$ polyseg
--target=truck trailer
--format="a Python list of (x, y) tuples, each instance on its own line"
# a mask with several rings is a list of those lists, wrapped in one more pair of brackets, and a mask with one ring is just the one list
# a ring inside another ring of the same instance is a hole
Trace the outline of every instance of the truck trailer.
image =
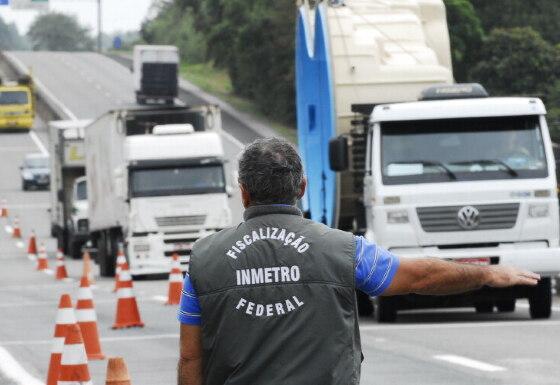
[(187, 270), (192, 245), (198, 239), (231, 225), (231, 214), (228, 202), (228, 191), (224, 169), (225, 161), (221, 138), (221, 121), (219, 108), (212, 106), (190, 107), (162, 107), (133, 106), (107, 112), (86, 128), (86, 167), (89, 210), (90, 236), (97, 249), (97, 258), (102, 276), (114, 275), (116, 255), (119, 245), (123, 245), (133, 275), (159, 274), (169, 272), (171, 256), (176, 252), (179, 256), (183, 270)]
[[(379, 2), (348, 0), (343, 2), (320, 2), (314, 9), (305, 1), (300, 8), (297, 29), (297, 108), (299, 143), (310, 188), (303, 202), (304, 209), (311, 218), (341, 229), (360, 234), (402, 258), (433, 257), (465, 263), (508, 264), (538, 272), (544, 277), (536, 288), (521, 287), (499, 290), (482, 289), (465, 295), (439, 297), (409, 296), (377, 298), (377, 319), (384, 322), (394, 322), (398, 310), (426, 307), (473, 306), (479, 312), (514, 311), (516, 298), (528, 298), (532, 318), (548, 318), (551, 310), (551, 278), (560, 272), (559, 224), (554, 157), (543, 104), (538, 98), (489, 98), (483, 87), (475, 84), (453, 85), (449, 40), (443, 2), (438, 0)], [(372, 313), (369, 299), (359, 294), (361, 313)]]
[(78, 179), (85, 176), (84, 127), (91, 123), (91, 120), (67, 120), (65, 121), (52, 121), (48, 123), (49, 137), (49, 145), (51, 176), (50, 198), (51, 235), (57, 239), (58, 248), (64, 250), (66, 254), (74, 258), (80, 258), (82, 245), (88, 240), (88, 226), (87, 207), (83, 203), (77, 202), (75, 193), (75, 185)]

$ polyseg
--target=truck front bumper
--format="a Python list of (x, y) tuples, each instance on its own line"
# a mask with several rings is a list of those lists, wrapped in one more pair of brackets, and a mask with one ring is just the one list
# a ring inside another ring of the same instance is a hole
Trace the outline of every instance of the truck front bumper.
[(560, 247), (548, 247), (548, 242), (544, 241), (530, 242), (508, 243), (500, 244), (496, 247), (484, 247), (462, 248), (453, 249), (434, 247), (408, 248), (392, 248), (388, 250), (399, 257), (408, 258), (413, 258), (432, 257), (452, 260), (463, 259), (491, 258), (492, 261), (498, 264), (508, 265), (532, 271), (540, 274), (544, 276), (553, 276), (560, 273)]
[(0, 129), (31, 129), (33, 125), (33, 118), (29, 117), (0, 117)]

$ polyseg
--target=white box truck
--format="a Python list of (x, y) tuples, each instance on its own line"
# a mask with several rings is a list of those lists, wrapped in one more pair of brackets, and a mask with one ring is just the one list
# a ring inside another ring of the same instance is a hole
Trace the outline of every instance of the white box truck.
[[(497, 290), (486, 288), (463, 295), (436, 297), (414, 295), (378, 298), (376, 315), (380, 322), (393, 322), (399, 310), (428, 307), (474, 306), (478, 312), (514, 311), (517, 298), (528, 298), (531, 318), (548, 318), (551, 313), (551, 278), (560, 272), (560, 229), (554, 158), (543, 103), (537, 98), (491, 98), (479, 84), (452, 85), (449, 43), (443, 3), (437, 0), (400, 1), (381, 3), (347, 0), (344, 5), (323, 2), (313, 10), (305, 3), (300, 9), (297, 50), (298, 129), (300, 146), (310, 187), (304, 205), (309, 217), (361, 235), (403, 258), (434, 257), (466, 263), (509, 264), (540, 273), (544, 277), (536, 288), (518, 287)], [(370, 300), (359, 295), (361, 313), (372, 312)]]
[(146, 107), (131, 107), (108, 112), (86, 128), (86, 164), (91, 238), (97, 248), (97, 258), (102, 276), (113, 276), (118, 245), (122, 243), (133, 275), (168, 273), (170, 266), (170, 259), (174, 252), (179, 254), (183, 269), (187, 271), (191, 247), (196, 240), (231, 225), (231, 214), (228, 202), (228, 190), (224, 168), (225, 161), (220, 132), (221, 122), (219, 109), (212, 105), (193, 108), (183, 107), (166, 108)]
[(81, 258), (81, 248), (88, 238), (88, 229), (87, 206), (84, 206), (83, 201), (77, 204), (75, 185), (77, 180), (85, 175), (84, 127), (91, 123), (91, 120), (66, 120), (64, 121), (52, 121), (48, 123), (51, 176), (50, 201), (51, 235), (57, 239), (58, 247), (64, 250), (66, 254), (74, 258)]
[(135, 45), (133, 52), (133, 77), (136, 95), (137, 104), (145, 104), (149, 102), (157, 102), (161, 101), (169, 105), (173, 104), (178, 91), (179, 53), (177, 47), (165, 45)]

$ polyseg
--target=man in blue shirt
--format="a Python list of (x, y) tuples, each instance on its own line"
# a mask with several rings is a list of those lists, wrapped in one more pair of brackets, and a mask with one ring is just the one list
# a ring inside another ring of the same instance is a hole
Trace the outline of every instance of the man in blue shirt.
[(536, 285), (540, 277), (533, 273), (502, 266), (472, 266), (435, 259), (400, 259), (360, 236), (356, 236), (301, 218), (301, 212), (293, 205), (304, 195), (306, 183), (297, 151), (287, 142), (277, 139), (262, 139), (254, 142), (245, 149), (239, 160), (239, 184), (245, 209), (245, 221), (235, 228), (225, 230), (196, 243), (192, 253), (190, 275), (186, 274), (178, 317), (181, 324), (181, 348), (178, 372), (179, 385), (272, 385), (279, 384), (302, 385), (354, 385), (359, 383), (361, 354), (354, 290), (358, 289), (372, 296), (410, 294), (453, 294), (488, 286)]

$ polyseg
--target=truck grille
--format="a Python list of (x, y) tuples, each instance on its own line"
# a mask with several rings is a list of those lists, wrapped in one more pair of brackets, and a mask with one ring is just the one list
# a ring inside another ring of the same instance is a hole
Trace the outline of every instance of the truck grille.
[(180, 226), (192, 226), (203, 225), (206, 220), (206, 215), (194, 215), (192, 216), (181, 216), (159, 217), (155, 218), (157, 225), (161, 227)]
[[(464, 206), (441, 206), (437, 207), (429, 207), (417, 208), (417, 213), (422, 227), (425, 232), (441, 232), (468, 231), (459, 224), (458, 217), (458, 213)], [(473, 230), (509, 229), (515, 226), (519, 210), (519, 203), (512, 203), (509, 204), (471, 205), (479, 211), (479, 224)]]

